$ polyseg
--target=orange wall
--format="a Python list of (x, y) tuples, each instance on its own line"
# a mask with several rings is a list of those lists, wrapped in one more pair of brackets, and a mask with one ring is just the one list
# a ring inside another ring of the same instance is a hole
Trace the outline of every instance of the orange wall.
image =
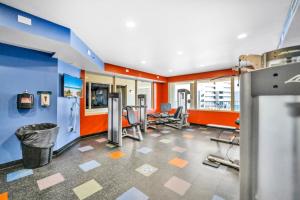
[[(189, 119), (188, 119), (190, 123), (207, 125), (205, 124), (215, 124), (227, 126), (236, 126), (235, 121), (239, 117), (239, 113), (238, 112), (226, 111), (221, 111), (199, 110), (189, 110)], [(227, 70), (222, 70), (200, 73), (192, 74), (170, 77), (168, 77), (168, 82), (174, 82), (187, 81), (204, 79), (208, 79), (227, 76), (231, 76), (236, 74), (236, 72), (230, 69), (225, 69)], [(169, 98), (168, 97), (168, 84), (165, 84), (163, 93), (164, 97), (163, 96), (164, 101)]]
[[(85, 99), (86, 98), (81, 98), (80, 103), (80, 132), (81, 136), (89, 135), (93, 134), (107, 131), (108, 119), (108, 115), (106, 114), (91, 115), (87, 116), (85, 114)], [(105, 71), (112, 72), (118, 74), (122, 74), (144, 78), (160, 81), (165, 81), (168, 79), (165, 77), (160, 76), (157, 79), (157, 75), (138, 71), (136, 70), (129, 69), (128, 73), (126, 72), (126, 68), (114, 65), (109, 64), (105, 64)], [(158, 112), (159, 110), (163, 92), (162, 86), (167, 84), (157, 82), (157, 83), (154, 84), (154, 91), (155, 101), (154, 103), (155, 107), (153, 110), (149, 110), (149, 112)], [(85, 84), (85, 72), (83, 69), (81, 72), (81, 78)], [(123, 118), (123, 126), (127, 126), (128, 125), (127, 121)], [(86, 92), (85, 89), (85, 85), (83, 87), (83, 97), (85, 97)]]
[(215, 124), (227, 126), (231, 126), (238, 127), (235, 123), (235, 120), (240, 117), (238, 112), (234, 112), (216, 111), (196, 110), (189, 110), (189, 121), (190, 123), (207, 125), (208, 124)]
[[(168, 82), (174, 82), (195, 80), (220, 77), (225, 76), (230, 76), (235, 74), (235, 72), (229, 69), (227, 70), (222, 70), (210, 72), (201, 73), (178, 76), (170, 77), (166, 78), (166, 77), (159, 76), (160, 81), (165, 81), (165, 83), (158, 82), (154, 83), (154, 109), (149, 112), (159, 112), (161, 103), (168, 103)], [(216, 111), (194, 110), (189, 110), (189, 122), (197, 124), (217, 124), (227, 126), (235, 126), (235, 120), (239, 117), (239, 113), (235, 112), (227, 111)], [(80, 130), (81, 136), (89, 135), (101, 132), (107, 131), (108, 118), (107, 114), (101, 114), (97, 115), (85, 116), (85, 99), (86, 98), (81, 98), (80, 115), (81, 119), (80, 122)], [(129, 72), (125, 72), (127, 68), (109, 64), (105, 64), (105, 71), (112, 72), (118, 74), (122, 74), (157, 80), (157, 75), (152, 74), (130, 69), (129, 68)], [(85, 84), (85, 71), (81, 71), (81, 78)], [(85, 85), (83, 88), (83, 96), (85, 97)], [(123, 118), (123, 125), (127, 125), (126, 121)]]
[[(107, 72), (111, 72), (113, 73), (126, 75), (143, 78), (152, 79), (152, 80), (166, 82), (167, 80), (167, 78), (159, 75), (149, 73), (136, 70), (119, 66), (114, 65), (105, 63), (105, 71)], [(125, 71), (128, 70), (128, 72)]]
[(107, 114), (85, 116), (85, 97), (86, 93), (85, 88), (86, 88), (85, 83), (85, 72), (83, 69), (81, 72), (81, 79), (82, 79), (84, 84), (83, 89), (83, 98), (81, 98), (80, 103), (80, 135), (83, 136), (97, 133), (106, 131), (107, 129), (107, 121), (108, 119)]
[(174, 82), (187, 81), (194, 80), (207, 79), (220, 77), (227, 76), (235, 75), (236, 73), (236, 72), (230, 69), (225, 69), (227, 70), (222, 70), (207, 72), (199, 73), (184, 75), (169, 77), (168, 78), (168, 82)]

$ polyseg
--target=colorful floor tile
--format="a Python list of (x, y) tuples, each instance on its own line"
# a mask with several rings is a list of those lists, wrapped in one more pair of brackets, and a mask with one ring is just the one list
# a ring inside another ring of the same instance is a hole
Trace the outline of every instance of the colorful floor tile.
[(150, 136), (154, 137), (158, 137), (162, 135), (158, 133), (152, 133), (154, 134), (150, 134)]
[(185, 148), (177, 146), (176, 146), (172, 148), (172, 152), (173, 151), (180, 153), (183, 153), (187, 150)]
[(188, 161), (181, 159), (177, 157), (169, 161), (169, 165), (170, 164), (179, 168), (184, 168), (188, 163)]
[(160, 132), (160, 133), (165, 134), (172, 132), (168, 130), (163, 130), (161, 131)]
[(115, 148), (116, 146), (112, 144), (108, 143), (107, 145), (106, 143), (106, 147), (111, 148)]
[(95, 149), (93, 147), (88, 145), (89, 146), (84, 146), (77, 149), (81, 152), (85, 152)]
[(191, 186), (191, 184), (175, 176), (171, 177), (164, 185), (166, 187), (176, 193), (182, 196), (184, 195)]
[(93, 179), (89, 181), (84, 183), (84, 184), (77, 186), (79, 187), (73, 188), (73, 190), (74, 192), (80, 200), (82, 200), (88, 197), (101, 190), (102, 190), (102, 186), (97, 182)]
[(108, 154), (108, 156), (112, 159), (119, 159), (125, 156), (125, 154), (123, 152), (119, 151), (115, 151)]
[(55, 174), (39, 180), (37, 182), (39, 189), (39, 190), (43, 190), (51, 187), (64, 181), (65, 180), (63, 176), (59, 173), (57, 173)]
[(190, 134), (183, 134), (183, 138), (189, 139), (193, 139), (194, 137), (194, 135)]
[(134, 187), (131, 188), (116, 199), (117, 200), (147, 200), (150, 198), (142, 192), (136, 188)]
[(94, 160), (90, 160), (92, 161), (89, 161), (79, 165), (79, 168), (85, 172), (87, 172), (100, 166), (101, 166), (101, 164)]
[(212, 199), (213, 200), (223, 200), (225, 199), (217, 195), (214, 195)]
[(150, 176), (158, 170), (158, 169), (148, 164), (145, 164), (136, 169), (136, 171), (140, 173), (145, 176)]
[(24, 169), (20, 170), (7, 174), (7, 182), (11, 182), (24, 177), (29, 176), (33, 174), (33, 170), (31, 169)]
[(171, 140), (167, 139), (163, 139), (158, 142), (160, 142), (166, 144), (171, 143)]
[(139, 149), (137, 149), (137, 152), (144, 153), (142, 154), (147, 154), (153, 151), (152, 150), (152, 149), (147, 147), (143, 147)]
[(107, 138), (101, 138), (94, 141), (97, 141), (95, 142), (102, 143), (107, 141)]
[(184, 129), (189, 132), (194, 132), (196, 130), (189, 128), (188, 129)]
[(0, 196), (0, 200), (8, 200), (8, 192), (4, 192), (6, 193), (1, 193)]

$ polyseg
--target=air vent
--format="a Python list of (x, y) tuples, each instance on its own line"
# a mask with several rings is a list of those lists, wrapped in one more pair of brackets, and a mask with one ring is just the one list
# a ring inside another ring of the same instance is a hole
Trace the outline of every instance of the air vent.
[(21, 23), (31, 26), (32, 24), (31, 19), (20, 15), (18, 15), (18, 22)]

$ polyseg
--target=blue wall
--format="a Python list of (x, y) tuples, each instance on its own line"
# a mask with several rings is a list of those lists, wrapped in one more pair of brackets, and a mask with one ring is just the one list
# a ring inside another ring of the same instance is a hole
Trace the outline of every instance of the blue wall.
[[(62, 82), (62, 78), (63, 74), (67, 74), (76, 77), (80, 78), (80, 69), (76, 68), (71, 65), (68, 64), (61, 61), (58, 61), (58, 71), (59, 79), (60, 83), (58, 85), (59, 89), (59, 93), (57, 101), (57, 122), (60, 128), (60, 129), (56, 144), (55, 149), (56, 150), (71, 142), (75, 139), (79, 137), (80, 137), (80, 99), (71, 98), (67, 98), (63, 97), (62, 90), (61, 86), (63, 85)], [(71, 132), (69, 131), (70, 127), (74, 127), (74, 131)], [(71, 111), (71, 108), (73, 108), (73, 111)]]
[[(62, 84), (61, 79), (64, 73), (80, 78), (80, 69), (74, 67), (51, 57), (51, 55), (46, 53), (12, 46), (0, 43), (0, 120), (0, 164), (22, 159), (22, 155), (19, 141), (15, 135), (15, 131), (20, 127), (24, 125), (46, 122), (57, 123), (60, 128), (55, 148), (55, 151), (80, 136), (80, 119), (79, 98), (78, 104), (74, 105), (77, 99), (71, 98), (66, 98), (62, 97)], [(17, 110), (16, 103), (17, 94), (21, 93), (26, 90), (35, 95), (35, 101), (34, 108), (29, 110)], [(50, 107), (45, 108), (40, 106), (40, 100), (37, 91), (52, 91)], [(70, 132), (68, 128), (74, 126), (75, 131)], [(74, 110), (71, 111), (72, 105)], [(75, 120), (75, 126), (73, 125)]]
[[(57, 119), (57, 101), (58, 89), (57, 60), (52, 58), (51, 55), (36, 51), (0, 44), (0, 124), (0, 164), (20, 159), (22, 156), (19, 142), (15, 135), (15, 131), (20, 127), (24, 125), (45, 122), (49, 122), (56, 123)], [(30, 110), (17, 110), (16, 103), (17, 94), (21, 93), (27, 89), (30, 93), (34, 94), (35, 100), (34, 108)], [(51, 102), (51, 106), (46, 108), (41, 107), (39, 104), (39, 97), (36, 92), (41, 90), (52, 91)]]

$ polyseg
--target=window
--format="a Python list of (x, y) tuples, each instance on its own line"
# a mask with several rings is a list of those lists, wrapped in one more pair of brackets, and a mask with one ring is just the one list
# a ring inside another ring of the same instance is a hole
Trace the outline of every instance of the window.
[(147, 108), (150, 109), (152, 108), (152, 82), (141, 81), (137, 81), (137, 95), (141, 94), (145, 94), (146, 96), (146, 98)]
[(234, 80), (234, 111), (238, 111), (239, 113), (240, 109), (240, 82), (238, 77), (235, 77)]
[(198, 81), (197, 84), (197, 108), (199, 109), (220, 110), (231, 110), (231, 78), (228, 78), (224, 79), (220, 79), (212, 81), (208, 80), (202, 81)]
[(88, 109), (107, 108), (108, 106), (108, 101), (109, 85), (105, 84), (93, 83), (86, 83), (86, 108)]
[[(172, 106), (172, 108), (177, 108), (178, 106), (178, 95), (177, 93), (179, 89), (186, 89), (190, 91), (191, 92), (192, 83), (190, 82), (184, 82), (180, 83), (171, 83), (169, 89), (170, 89), (169, 94), (169, 100)], [(190, 103), (186, 104), (188, 105), (188, 110), (191, 107)], [(189, 97), (191, 96), (190, 94)]]

